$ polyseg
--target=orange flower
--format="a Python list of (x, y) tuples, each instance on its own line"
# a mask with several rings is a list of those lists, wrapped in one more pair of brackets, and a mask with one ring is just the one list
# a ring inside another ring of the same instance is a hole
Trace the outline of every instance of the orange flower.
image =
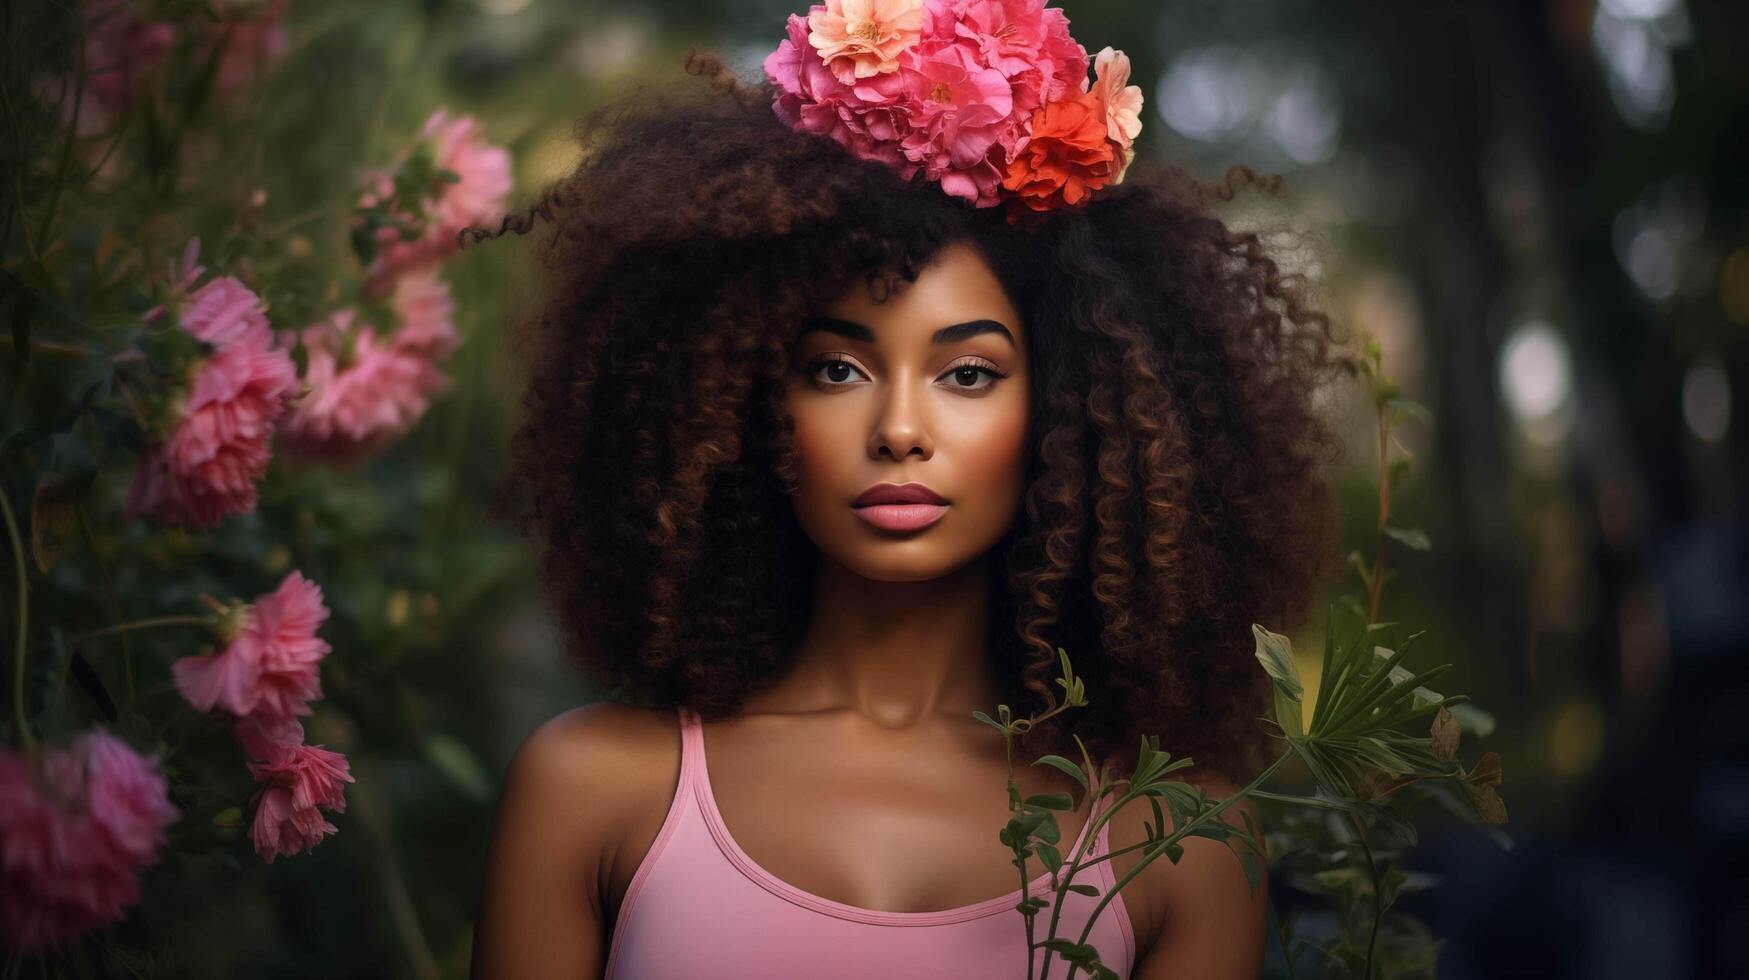
[(1012, 193), (1014, 202), (1036, 212), (1080, 204), (1094, 191), (1112, 182), (1116, 175), (1120, 149), (1108, 137), (1107, 107), (1096, 93), (1083, 92), (1070, 99), (1046, 104), (1034, 111), (1029, 138), (1018, 149), (1003, 178), (1003, 187)]

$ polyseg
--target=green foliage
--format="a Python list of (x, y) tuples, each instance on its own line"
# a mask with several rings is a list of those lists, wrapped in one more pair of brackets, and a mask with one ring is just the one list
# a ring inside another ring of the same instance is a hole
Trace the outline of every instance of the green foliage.
[[(1349, 557), (1365, 595), (1327, 609), (1318, 696), (1308, 720), (1303, 710), (1305, 690), (1289, 638), (1253, 624), (1257, 660), (1273, 684), (1275, 729), (1285, 748), (1272, 764), (1236, 794), (1217, 802), (1187, 782), (1167, 777), (1194, 764), (1160, 749), (1158, 736), (1142, 735), (1135, 770), (1128, 778), (1105, 778), (1083, 751), (1082, 767), (1056, 754), (1034, 761), (1073, 776), (1086, 792), (1090, 823), (1094, 799), (1117, 797), (1090, 828), (1081, 849), (1066, 858), (1057, 851), (1058, 827), (1039, 795), (1020, 801), (1012, 777), (1012, 739), (1042, 719), (1087, 701), (1064, 650), (1058, 648), (1063, 688), (1075, 697), (1033, 719), (1012, 719), (1009, 705), (998, 706), (999, 722), (978, 711), (976, 718), (1002, 731), (1009, 747), (1011, 819), (999, 834), (1026, 884), (1026, 859), (1037, 854), (1051, 873), (1056, 901), (1028, 898), (1016, 904), (1025, 919), (1029, 950), (1045, 951), (1040, 974), (1048, 976), (1053, 955), (1070, 963), (1068, 975), (1115, 976), (1088, 940), (1094, 922), (1113, 896), (1162, 854), (1176, 865), (1186, 836), (1234, 842), (1242, 869), (1254, 890), (1267, 873), (1329, 905), (1334, 925), (1323, 927), (1302, 917), (1276, 926), (1288, 976), (1298, 978), (1298, 963), (1315, 953), (1317, 977), (1365, 980), (1432, 978), (1441, 942), (1423, 923), (1395, 909), (1399, 897), (1434, 886), (1432, 878), (1405, 869), (1404, 856), (1419, 840), (1413, 812), (1430, 799), (1485, 830), (1504, 847), (1510, 842), (1487, 825), (1505, 823), (1499, 755), (1489, 751), (1469, 770), (1457, 758), (1464, 728), (1479, 736), (1493, 729), (1493, 720), (1458, 696), (1442, 696), (1427, 686), (1451, 665), (1414, 672), (1403, 663), (1423, 633), (1407, 633), (1374, 617), (1389, 575), (1384, 562), (1386, 540), (1420, 551), (1432, 546), (1424, 532), (1389, 525), (1391, 490), (1407, 476), (1407, 459), (1389, 460), (1390, 428), (1410, 418), (1426, 419), (1426, 410), (1404, 398), (1381, 371), (1379, 346), (1369, 337), (1349, 365), (1365, 383), (1377, 410), (1380, 441), (1378, 555), (1370, 564), (1356, 552)], [(1095, 897), (1098, 889), (1073, 883), (1101, 823), (1140, 799), (1152, 810), (1138, 863), (1094, 906), (1076, 940), (1058, 936), (1063, 895), (1072, 892)], [(1266, 842), (1246, 812), (1243, 831), (1215, 818), (1245, 797), (1276, 809)], [(1312, 781), (1310, 792), (1263, 789), (1289, 760), (1298, 761)], [(1053, 906), (1045, 937), (1035, 941), (1035, 915)]]
[[(389, 324), (385, 299), (366, 295), (365, 267), (375, 254), (353, 225), (392, 227), (403, 240), (423, 233), (432, 195), (458, 178), (413, 139), (420, 121), (442, 102), (437, 74), (407, 42), (448, 17), (441, 5), (294, 5), (284, 61), (251, 65), (246, 82), (226, 77), (222, 28), (265, 7), (145, 2), (120, 9), (170, 23), (178, 40), (158, 62), (129, 47), (140, 82), (124, 104), (88, 103), (43, 81), (78, 74), (88, 5), (26, 3), (7, 13), (0, 73), (0, 389), (0, 640), (8, 668), (2, 730), (8, 746), (59, 745), (98, 724), (158, 759), (180, 813), (161, 859), (141, 875), (151, 912), (61, 950), (9, 963), (25, 975), (169, 977), (253, 975), (266, 955), (287, 975), (333, 970), (334, 935), (278, 935), (288, 908), (314, 908), (351, 928), (343, 941), (358, 963), (433, 963), (432, 937), (466, 936), (467, 910), (447, 897), (470, 889), (491, 811), (497, 706), (480, 695), (502, 680), (492, 649), (529, 586), (525, 552), (508, 530), (478, 518), (491, 504), (501, 461), (478, 447), (506, 445), (510, 409), (486, 392), (505, 353), (489, 334), (508, 303), (502, 255), (465, 255), (447, 266), (464, 346), (446, 367), (456, 383), (404, 439), (354, 463), (296, 459), (276, 451), (253, 510), (198, 531), (127, 518), (122, 502), (142, 452), (178, 414), (192, 367), (211, 351), (158, 308), (176, 301), (185, 245), (196, 237), (206, 276), (233, 275), (264, 300), (272, 328), (294, 330), (351, 304), (371, 323)], [(331, 644), (306, 740), (347, 754), (359, 781), (320, 847), (270, 865), (253, 855), (248, 832), (256, 783), (219, 719), (189, 708), (171, 680), (170, 663), (214, 648), (244, 602), (296, 568), (321, 585), (330, 614), (319, 634)], [(375, 207), (358, 205), (361, 174), (386, 171), (393, 193)], [(410, 87), (374, 86), (363, 100), (359, 81), (394, 76)], [(377, 913), (410, 893), (420, 897), (390, 917)], [(445, 855), (445, 860), (402, 863), (398, 853)], [(83, 122), (59, 115), (76, 104)], [(303, 374), (302, 345), (290, 353)]]

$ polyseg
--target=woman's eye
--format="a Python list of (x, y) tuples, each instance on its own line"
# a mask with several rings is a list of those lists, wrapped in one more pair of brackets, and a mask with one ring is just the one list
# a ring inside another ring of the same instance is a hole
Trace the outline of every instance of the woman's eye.
[[(948, 380), (948, 386), (964, 392), (983, 392), (994, 386), (995, 381), (1006, 378), (1007, 374), (985, 364), (962, 364), (949, 369), (941, 378)], [(812, 363), (808, 369), (809, 376), (822, 386), (831, 387), (850, 383), (856, 376), (867, 377), (861, 370), (842, 358), (824, 358)]]
[[(978, 364), (963, 364), (950, 369), (943, 377), (952, 379), (950, 386), (963, 391), (984, 391), (994, 386), (996, 381), (1006, 377), (1006, 374), (986, 365)], [(988, 383), (982, 384), (977, 383), (982, 375), (989, 378)]]
[[(817, 361), (809, 367), (810, 376), (817, 380), (821, 380), (830, 385), (846, 383), (851, 377), (851, 373), (860, 374), (862, 373), (848, 362), (839, 358), (830, 358)], [(827, 377), (821, 378), (822, 371)]]

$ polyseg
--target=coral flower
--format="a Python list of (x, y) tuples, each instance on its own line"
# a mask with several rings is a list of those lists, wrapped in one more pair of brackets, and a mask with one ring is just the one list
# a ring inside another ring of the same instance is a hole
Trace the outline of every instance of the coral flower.
[(179, 817), (154, 757), (142, 757), (116, 737), (98, 728), (81, 735), (70, 747), (45, 749), (38, 767), (25, 752), (0, 748), (0, 941), (23, 952), (51, 947), (120, 921), (141, 896), (137, 872), (158, 862), (168, 826)]
[(1093, 191), (1111, 182), (1115, 176), (1118, 147), (1107, 138), (1106, 107), (1096, 95), (1087, 92), (1071, 100), (1046, 104), (1035, 113), (1029, 137), (1018, 150), (1004, 177), (1003, 186), (1016, 194), (1017, 203), (1036, 212), (1083, 202)]
[(262, 785), (254, 800), (255, 810), (248, 832), (259, 856), (271, 863), (279, 856), (291, 856), (317, 844), (325, 835), (337, 832), (337, 828), (326, 820), (321, 811), (345, 812), (343, 784), (355, 781), (344, 755), (318, 746), (276, 742), (267, 744), (268, 754), (261, 762), (247, 764), (250, 771)]
[(273, 592), (261, 596), (244, 608), (236, 632), (220, 648), (208, 654), (181, 658), (171, 665), (176, 685), (190, 704), (204, 712), (219, 708), (237, 717), (257, 713), (273, 717), (311, 714), (307, 702), (321, 697), (319, 663), (332, 648), (315, 633), (328, 616), (320, 587), (293, 569)]
[[(382, 336), (371, 325), (355, 324), (356, 312), (347, 308), (333, 314), (328, 322), (305, 328), (302, 339), (308, 354), (304, 379), (310, 390), (281, 428), (285, 441), (293, 452), (350, 463), (377, 452), (412, 429), (427, 409), (431, 395), (446, 388), (449, 383), (427, 352), (454, 346), (438, 318), (415, 322), (404, 347), (398, 346), (394, 335)], [(423, 297), (406, 297), (408, 308), (428, 315), (443, 308), (428, 291)]]
[(257, 484), (269, 464), (273, 429), (296, 396), (296, 368), (288, 355), (275, 346), (259, 298), (235, 278), (221, 276), (191, 293), (180, 317), (181, 328), (215, 348), (210, 356), (199, 364), (167, 433), (144, 453), (129, 488), (125, 507), (130, 519), (146, 514), (182, 527), (209, 527), (232, 515), (252, 511), (257, 504)]
[(894, 72), (899, 68), (898, 55), (918, 40), (924, 23), (923, 0), (828, 0), (824, 5), (816, 5), (810, 10), (807, 20), (810, 30), (808, 42), (841, 83), (851, 85), (858, 79)]

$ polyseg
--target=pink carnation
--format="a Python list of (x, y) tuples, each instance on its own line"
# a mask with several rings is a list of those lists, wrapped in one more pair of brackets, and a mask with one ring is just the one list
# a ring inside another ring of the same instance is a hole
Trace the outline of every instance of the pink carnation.
[(901, 142), (907, 158), (922, 165), (927, 178), (939, 181), (944, 191), (984, 207), (994, 203), (1001, 175), (991, 156), (1006, 160), (1017, 134), (1011, 85), (998, 69), (981, 66), (967, 47), (948, 43), (919, 58), (903, 72), (918, 107), (913, 118), (913, 131)]
[(229, 728), (233, 736), (249, 757), (258, 760), (269, 758), (280, 745), (297, 745), (303, 742), (304, 730), (298, 717), (288, 714), (269, 714), (258, 710), (247, 715), (229, 718)]
[(179, 320), (182, 329), (216, 348), (197, 368), (166, 435), (145, 451), (128, 490), (125, 510), (130, 519), (146, 514), (183, 527), (209, 527), (232, 515), (253, 511), (257, 502), (257, 484), (269, 466), (272, 430), (296, 396), (296, 368), (288, 355), (275, 347), (259, 298), (235, 278), (223, 277), (210, 281), (190, 295)]
[(0, 940), (17, 949), (29, 952), (56, 945), (120, 921), (141, 898), (137, 872), (158, 862), (166, 830), (180, 814), (168, 798), (168, 787), (153, 758), (143, 758), (121, 741), (100, 729), (83, 733), (70, 747), (44, 749), (39, 767), (25, 752), (0, 748)]
[[(410, 268), (447, 260), (459, 251), (458, 233), (465, 227), (492, 225), (501, 219), (513, 184), (510, 155), (505, 149), (489, 144), (482, 138), (478, 121), (472, 116), (451, 117), (447, 110), (439, 108), (428, 118), (416, 140), (429, 147), (435, 167), (455, 173), (460, 180), (441, 184), (423, 216), (426, 232), (412, 241), (403, 241), (395, 229), (385, 228), (378, 231), (379, 253), (370, 270), (371, 287), (378, 292), (387, 290), (393, 277)], [(369, 188), (361, 197), (360, 206), (370, 207), (392, 191), (393, 180), (389, 173), (372, 174)]]
[(189, 703), (204, 712), (219, 708), (239, 717), (256, 713), (275, 718), (311, 714), (307, 702), (321, 697), (319, 663), (332, 648), (315, 634), (329, 614), (322, 600), (321, 588), (293, 569), (272, 593), (260, 596), (244, 610), (234, 637), (211, 653), (181, 658), (171, 665), (176, 684)]
[(831, 138), (859, 158), (885, 164), (907, 179), (919, 169), (916, 163), (907, 159), (899, 144), (910, 134), (916, 109), (912, 95), (897, 73), (875, 75), (848, 86), (839, 80), (811, 48), (807, 19), (791, 14), (788, 20), (788, 36), (764, 62), (764, 71), (779, 90), (773, 109), (790, 127)]
[(455, 304), (447, 281), (439, 274), (438, 267), (432, 265), (404, 273), (395, 280), (389, 301), (399, 320), (399, 326), (391, 333), (390, 344), (397, 351), (439, 361), (448, 357), (459, 347), (461, 339), (454, 324)]
[(321, 811), (345, 812), (344, 783), (355, 782), (345, 756), (322, 747), (284, 742), (269, 742), (266, 757), (247, 766), (262, 787), (254, 798), (255, 810), (249, 833), (258, 854), (270, 863), (278, 856), (291, 856), (317, 844), (325, 835), (337, 832), (337, 828), (326, 820)]
[(328, 322), (312, 325), (302, 332), (308, 356), (303, 379), (311, 390), (281, 428), (289, 448), (301, 454), (349, 462), (377, 452), (412, 429), (428, 408), (430, 396), (446, 388), (448, 381), (425, 351), (454, 346), (439, 315), (442, 305), (431, 286), (414, 283), (402, 299), (423, 316), (402, 347), (393, 335), (383, 337), (371, 325), (355, 324), (356, 312), (348, 308), (334, 313)]

